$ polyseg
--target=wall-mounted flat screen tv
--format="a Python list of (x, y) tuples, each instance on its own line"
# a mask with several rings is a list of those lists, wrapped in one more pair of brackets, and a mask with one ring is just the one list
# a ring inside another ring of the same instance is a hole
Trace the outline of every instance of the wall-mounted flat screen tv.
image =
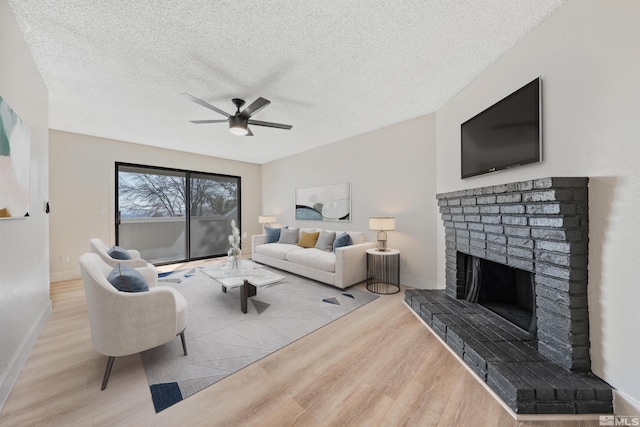
[(541, 79), (539, 77), (465, 122), (461, 126), (461, 175), (463, 179), (474, 176), (541, 161)]

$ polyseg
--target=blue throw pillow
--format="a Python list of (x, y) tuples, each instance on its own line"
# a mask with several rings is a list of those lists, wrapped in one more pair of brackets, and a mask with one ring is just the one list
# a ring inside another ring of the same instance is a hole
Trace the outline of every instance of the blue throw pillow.
[(148, 284), (140, 272), (129, 266), (118, 263), (116, 267), (111, 271), (107, 278), (107, 279), (117, 290), (124, 292), (144, 292), (149, 290)]
[(276, 243), (279, 241), (281, 233), (281, 229), (277, 228), (265, 227), (265, 229), (267, 236), (266, 243)]
[(333, 251), (335, 252), (336, 249), (340, 247), (348, 246), (352, 244), (352, 242), (351, 238), (349, 234), (345, 232), (344, 232), (338, 236), (335, 240), (333, 244)]
[(125, 260), (129, 260), (132, 258), (131, 257), (127, 250), (118, 246), (114, 246), (108, 250), (107, 253), (110, 256), (115, 259)]

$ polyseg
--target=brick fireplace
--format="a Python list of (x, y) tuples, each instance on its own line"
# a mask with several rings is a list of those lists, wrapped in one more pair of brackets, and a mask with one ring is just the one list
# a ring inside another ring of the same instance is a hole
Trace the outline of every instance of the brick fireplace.
[[(587, 300), (588, 232), (588, 177), (552, 177), (438, 194), (437, 199), (445, 230), (446, 282), (445, 291), (408, 290), (404, 296), (407, 303), (516, 413), (588, 413), (612, 411), (612, 394), (609, 386), (590, 373), (588, 306)], [(529, 272), (534, 290), (534, 326), (530, 331), (518, 328), (496, 314), (465, 300), (469, 286), (468, 267), (470, 256)]]

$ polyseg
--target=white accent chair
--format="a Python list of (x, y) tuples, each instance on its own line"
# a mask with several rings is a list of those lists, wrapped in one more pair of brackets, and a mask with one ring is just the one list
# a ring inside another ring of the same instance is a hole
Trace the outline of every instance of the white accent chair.
[(149, 291), (145, 292), (131, 293), (119, 291), (106, 279), (113, 268), (103, 262), (99, 255), (92, 253), (85, 253), (79, 259), (87, 303), (93, 347), (98, 353), (109, 356), (102, 384), (103, 391), (106, 387), (115, 357), (133, 354), (159, 346), (168, 342), (180, 334), (184, 355), (188, 355), (184, 333), (187, 322), (187, 303), (183, 296), (175, 289), (165, 286), (157, 286), (157, 273), (145, 268), (138, 269), (149, 285)]
[(152, 268), (155, 272), (155, 266), (142, 259), (139, 251), (132, 249), (126, 249), (131, 257), (131, 260), (122, 260), (113, 258), (108, 254), (109, 248), (100, 238), (91, 238), (89, 242), (90, 246), (91, 252), (98, 254), (102, 259), (106, 263), (112, 267), (114, 267), (119, 263), (135, 268), (147, 267)]

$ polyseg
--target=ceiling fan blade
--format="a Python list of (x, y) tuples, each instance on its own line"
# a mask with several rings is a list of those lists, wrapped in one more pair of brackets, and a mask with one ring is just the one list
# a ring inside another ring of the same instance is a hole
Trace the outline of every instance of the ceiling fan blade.
[(230, 114), (229, 114), (222, 110), (206, 102), (187, 93), (182, 93), (179, 95), (184, 95), (186, 96), (192, 101), (204, 107), (212, 110), (226, 117), (230, 117)]
[(240, 113), (240, 117), (247, 119), (251, 117), (265, 107), (270, 104), (270, 101), (260, 97)]
[(269, 122), (254, 120), (248, 120), (248, 123), (252, 125), (284, 129), (288, 130), (292, 128), (292, 125), (282, 124), (277, 123)]
[(254, 135), (248, 127), (247, 126), (247, 131), (248, 133), (244, 136), (254, 136)]
[(190, 121), (191, 123), (198, 124), (218, 123), (228, 123), (228, 120), (224, 119), (220, 120), (194, 120)]

